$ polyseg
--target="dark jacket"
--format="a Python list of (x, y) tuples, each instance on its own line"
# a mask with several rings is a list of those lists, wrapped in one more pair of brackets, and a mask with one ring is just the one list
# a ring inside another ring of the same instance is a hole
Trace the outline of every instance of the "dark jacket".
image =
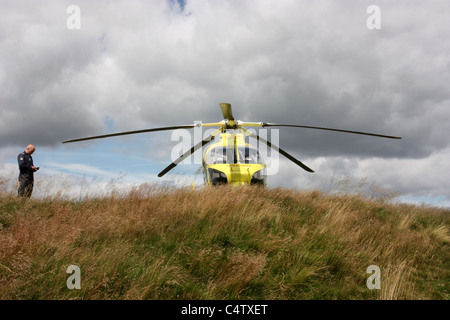
[(20, 173), (19, 174), (19, 180), (24, 179), (29, 180), (29, 181), (34, 179), (33, 174), (35, 170), (32, 169), (33, 164), (33, 160), (32, 157), (25, 152), (21, 152), (17, 157), (19, 168)]

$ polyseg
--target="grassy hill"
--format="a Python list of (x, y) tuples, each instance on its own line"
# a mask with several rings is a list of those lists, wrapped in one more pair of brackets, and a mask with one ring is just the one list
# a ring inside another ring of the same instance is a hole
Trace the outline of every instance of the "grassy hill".
[[(198, 190), (141, 188), (122, 196), (114, 195), (97, 199), (85, 199), (81, 201), (49, 200), (21, 200), (9, 194), (0, 195), (0, 299), (449, 299), (449, 211), (423, 206), (384, 203), (358, 196), (344, 195), (325, 195), (318, 191), (303, 191), (226, 186)], [(69, 290), (66, 285), (68, 265), (78, 265), (81, 270), (81, 289)], [(366, 284), (369, 275), (366, 271), (369, 265), (379, 266), (381, 273), (381, 289), (368, 290)]]

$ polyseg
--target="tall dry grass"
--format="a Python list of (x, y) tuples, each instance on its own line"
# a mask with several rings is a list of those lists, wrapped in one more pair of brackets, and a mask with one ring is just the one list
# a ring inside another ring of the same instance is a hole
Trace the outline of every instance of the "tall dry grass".
[[(57, 199), (21, 200), (10, 194), (0, 195), (0, 299), (449, 299), (449, 212), (443, 209), (401, 204), (392, 204), (355, 194), (324, 194), (319, 191), (301, 191), (253, 187), (179, 188), (142, 186), (127, 193), (79, 201)], [(66, 286), (68, 265), (78, 265), (81, 270), (81, 290), (69, 290)], [(378, 265), (381, 271), (381, 290), (369, 290), (366, 286), (368, 265)]]

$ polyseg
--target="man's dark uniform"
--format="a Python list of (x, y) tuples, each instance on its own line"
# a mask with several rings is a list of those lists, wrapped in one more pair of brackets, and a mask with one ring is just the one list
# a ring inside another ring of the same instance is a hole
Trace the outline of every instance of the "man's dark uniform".
[(19, 175), (19, 186), (18, 193), (20, 197), (30, 197), (33, 190), (34, 178), (34, 169), (32, 169), (33, 165), (33, 158), (24, 151), (18, 155), (18, 163), (20, 172)]

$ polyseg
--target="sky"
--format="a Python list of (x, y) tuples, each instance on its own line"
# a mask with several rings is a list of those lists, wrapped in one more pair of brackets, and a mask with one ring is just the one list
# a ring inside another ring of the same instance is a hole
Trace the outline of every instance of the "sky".
[[(398, 193), (400, 201), (450, 207), (450, 85), (450, 3), (446, 1), (382, 1), (218, 0), (77, 1), (71, 0), (15, 1), (1, 0), (0, 20), (0, 175), (13, 181), (18, 173), (16, 156), (30, 143), (36, 146), (34, 161), (41, 169), (36, 175), (36, 196), (62, 189), (62, 183), (71, 195), (89, 194), (114, 187), (125, 188), (143, 183), (168, 184), (202, 184), (200, 165), (187, 160), (161, 179), (156, 175), (172, 161), (172, 152), (179, 142), (177, 135), (170, 132), (140, 134), (62, 145), (64, 140), (123, 131), (223, 120), (219, 102), (232, 103), (234, 118), (244, 121), (258, 121), (326, 127), (401, 136), (402, 141), (327, 131), (294, 128), (279, 128), (279, 146), (316, 171), (308, 173), (281, 156), (278, 173), (268, 177), (269, 187), (330, 190), (338, 187), (336, 181), (351, 181), (352, 186), (363, 183)], [(369, 9), (375, 4), (380, 11)], [(80, 11), (72, 11), (74, 4)]]

